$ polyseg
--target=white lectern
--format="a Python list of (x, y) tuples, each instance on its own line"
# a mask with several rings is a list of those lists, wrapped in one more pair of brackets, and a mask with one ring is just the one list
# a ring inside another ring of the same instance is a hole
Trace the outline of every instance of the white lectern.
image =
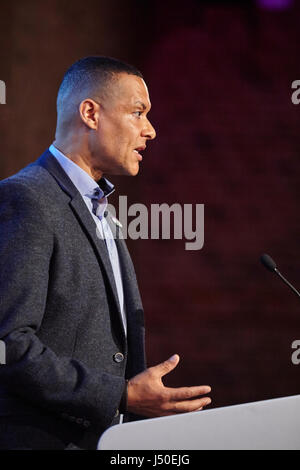
[(267, 450), (300, 449), (300, 395), (219, 408), (209, 410), (151, 419), (117, 425), (110, 428), (103, 434), (98, 444), (98, 450), (195, 450), (217, 450), (262, 449)]

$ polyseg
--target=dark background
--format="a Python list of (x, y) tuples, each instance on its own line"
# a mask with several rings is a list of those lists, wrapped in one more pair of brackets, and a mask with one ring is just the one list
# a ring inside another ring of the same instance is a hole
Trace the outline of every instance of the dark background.
[(119, 195), (128, 195), (128, 203), (180, 203), (205, 204), (205, 245), (201, 251), (185, 251), (184, 240), (138, 240), (128, 242), (136, 267), (146, 313), (148, 362), (151, 366), (178, 352), (182, 361), (165, 383), (173, 386), (207, 384), (212, 386), (212, 406), (221, 406), (300, 393), (300, 367), (291, 363), (291, 343), (300, 337), (300, 301), (259, 264), (260, 253), (268, 252), (275, 258), (282, 271), (296, 286), (300, 287), (299, 203), (300, 199), (300, 139), (299, 135), (300, 107), (291, 103), (291, 82), (299, 78), (300, 1), (291, 2), (290, 8), (276, 10), (262, 9), (255, 1), (231, 2), (202, 1), (72, 0), (16, 0), (11, 3), (0, 1), (0, 77), (7, 85), (7, 105), (0, 105), (0, 177), (5, 178), (37, 158), (53, 141), (56, 121), (55, 101), (58, 86), (67, 67), (81, 57), (94, 54), (114, 56), (134, 64), (142, 71), (149, 88), (153, 109), (149, 116), (157, 130), (157, 139), (147, 147), (139, 176), (135, 178), (112, 178), (117, 187), (116, 204)]

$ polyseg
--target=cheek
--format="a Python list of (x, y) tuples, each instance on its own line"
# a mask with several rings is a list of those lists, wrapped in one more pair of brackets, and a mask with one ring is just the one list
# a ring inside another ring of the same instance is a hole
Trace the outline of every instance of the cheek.
[(89, 138), (89, 143), (91, 147), (92, 153), (96, 154), (100, 152), (98, 151), (101, 151), (101, 139), (98, 133), (99, 132), (92, 132)]

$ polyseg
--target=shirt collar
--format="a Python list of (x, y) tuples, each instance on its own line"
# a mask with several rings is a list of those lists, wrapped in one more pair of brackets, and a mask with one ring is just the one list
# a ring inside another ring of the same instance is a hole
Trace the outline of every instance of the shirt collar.
[(114, 192), (114, 185), (109, 181), (103, 177), (97, 182), (85, 171), (66, 156), (52, 144), (49, 148), (49, 150), (52, 154), (58, 161), (82, 196), (93, 197), (97, 191), (99, 194), (99, 200), (103, 197), (107, 197)]

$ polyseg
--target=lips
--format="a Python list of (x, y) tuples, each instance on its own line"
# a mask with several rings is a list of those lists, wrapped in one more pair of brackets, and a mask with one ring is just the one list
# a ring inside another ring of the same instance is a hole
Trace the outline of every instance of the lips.
[(146, 146), (141, 146), (139, 147), (135, 149), (134, 148), (134, 152), (138, 155), (140, 161), (141, 159), (142, 161), (142, 155), (139, 153), (144, 150), (145, 150)]
[(145, 150), (146, 146), (144, 145), (145, 146), (141, 146), (133, 150), (139, 153), (141, 151)]

